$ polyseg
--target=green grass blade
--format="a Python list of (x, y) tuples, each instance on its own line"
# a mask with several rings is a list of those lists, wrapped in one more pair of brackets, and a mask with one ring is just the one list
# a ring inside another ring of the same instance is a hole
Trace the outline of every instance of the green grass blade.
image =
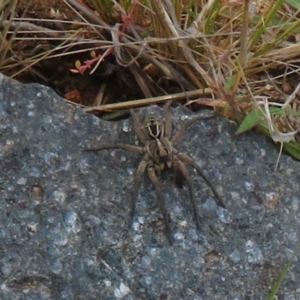
[(300, 242), (298, 242), (297, 246), (291, 258), (288, 262), (284, 268), (281, 272), (278, 280), (272, 288), (267, 300), (274, 300), (279, 290), (279, 289), (283, 282), (290, 269), (300, 250)]
[(299, 11), (300, 7), (300, 4), (299, 0), (286, 0), (286, 3), (290, 5), (296, 9), (298, 9)]
[[(236, 133), (237, 134), (243, 133), (251, 129), (257, 125), (262, 125), (264, 124), (259, 124), (261, 120), (264, 115), (263, 109), (259, 108), (260, 109), (255, 109), (250, 112), (244, 119), (240, 125)], [(287, 110), (279, 107), (269, 107), (269, 109), (271, 116), (283, 116), (287, 115), (296, 117), (300, 117), (300, 111), (298, 111), (290, 109)]]
[(236, 132), (236, 134), (240, 134), (250, 130), (258, 124), (258, 123), (261, 119), (263, 115), (263, 114), (261, 109), (254, 109), (256, 110), (252, 110), (244, 119)]
[(283, 145), (285, 150), (291, 155), (298, 160), (300, 160), (300, 144), (296, 142), (292, 141), (288, 143), (284, 143), (284, 145)]
[[(251, 39), (249, 49), (250, 50), (256, 45), (258, 44), (258, 41), (261, 37), (265, 31), (265, 30), (271, 22), (275, 18), (278, 11), (284, 2), (283, 0), (278, 0), (277, 2), (276, 0), (273, 6), (268, 13), (267, 12), (266, 18), (261, 20), (257, 27), (257, 30), (255, 30), (254, 34)], [(255, 56), (257, 55), (256, 53)]]

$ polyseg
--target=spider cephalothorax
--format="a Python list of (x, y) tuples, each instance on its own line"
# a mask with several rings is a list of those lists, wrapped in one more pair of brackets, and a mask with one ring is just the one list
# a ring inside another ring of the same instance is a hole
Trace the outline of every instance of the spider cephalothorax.
[(164, 105), (163, 118), (159, 118), (155, 116), (148, 116), (141, 125), (140, 121), (133, 109), (130, 110), (136, 135), (144, 146), (142, 147), (126, 144), (120, 144), (108, 145), (93, 149), (87, 149), (87, 151), (98, 151), (108, 149), (115, 149), (117, 148), (144, 155), (137, 169), (132, 190), (131, 201), (131, 213), (129, 226), (131, 226), (134, 219), (137, 196), (142, 176), (146, 170), (150, 179), (154, 186), (159, 205), (163, 216), (168, 239), (172, 244), (172, 235), (166, 208), (161, 189), (161, 184), (158, 178), (159, 173), (166, 168), (172, 168), (181, 173), (187, 183), (193, 208), (194, 217), (197, 229), (199, 229), (201, 224), (199, 215), (197, 210), (194, 185), (187, 168), (185, 164), (192, 166), (204, 180), (211, 189), (215, 197), (216, 203), (225, 209), (225, 206), (217, 192), (203, 172), (200, 166), (189, 156), (175, 149), (174, 146), (179, 142), (187, 128), (196, 121), (208, 117), (197, 116), (186, 122), (176, 134), (172, 138), (172, 124), (170, 112), (171, 100)]

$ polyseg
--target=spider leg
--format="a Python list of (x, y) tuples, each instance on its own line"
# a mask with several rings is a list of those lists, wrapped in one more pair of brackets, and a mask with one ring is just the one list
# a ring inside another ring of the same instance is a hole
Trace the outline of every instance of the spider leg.
[(175, 145), (179, 142), (180, 142), (183, 137), (183, 136), (185, 132), (188, 128), (190, 126), (195, 122), (202, 119), (209, 119), (215, 117), (214, 115), (210, 116), (207, 116), (199, 115), (189, 120), (182, 125), (182, 126), (174, 136), (172, 139), (172, 143)]
[(170, 244), (172, 245), (173, 243), (173, 239), (171, 234), (171, 230), (169, 222), (166, 208), (162, 193), (161, 186), (160, 182), (155, 172), (155, 169), (154, 164), (151, 160), (148, 165), (148, 173), (149, 177), (155, 188), (155, 191), (159, 206), (160, 206), (161, 213), (162, 213), (165, 225), (166, 234)]
[(138, 118), (134, 110), (132, 109), (130, 109), (130, 112), (133, 122), (134, 129), (137, 136), (140, 141), (144, 144), (147, 142), (147, 137), (144, 133), (142, 129), (142, 127), (143, 127)]
[(128, 144), (113, 144), (115, 145), (111, 145), (101, 146), (97, 148), (87, 148), (83, 150), (86, 151), (95, 151), (93, 152), (99, 151), (113, 149), (121, 149), (138, 154), (140, 154), (144, 153), (144, 151), (142, 147), (140, 147)]
[(197, 229), (199, 230), (201, 226), (201, 223), (197, 208), (196, 204), (195, 193), (194, 185), (187, 168), (186, 167), (183, 162), (181, 162), (178, 158), (177, 160), (175, 155), (174, 164), (174, 168), (176, 168), (181, 172), (187, 183), (189, 189), (190, 197), (193, 208), (194, 217)]
[(203, 178), (206, 183), (211, 189), (215, 197), (216, 204), (224, 208), (226, 208), (226, 207), (222, 200), (220, 196), (215, 189), (210, 181), (206, 176), (201, 168), (192, 158), (185, 154), (180, 152), (177, 152), (176, 155), (180, 160), (188, 164), (196, 169), (199, 175)]
[(135, 217), (136, 204), (138, 193), (139, 188), (140, 186), (141, 180), (144, 174), (145, 170), (148, 165), (149, 161), (149, 156), (147, 153), (143, 158), (138, 167), (136, 173), (134, 180), (134, 183), (132, 188), (131, 197), (131, 207), (130, 216), (129, 227), (131, 227), (133, 223), (134, 215)]
[(169, 139), (171, 137), (172, 131), (172, 121), (171, 116), (170, 107), (172, 103), (173, 102), (169, 100), (169, 102), (168, 100), (164, 106), (163, 110), (164, 124), (164, 128), (165, 138)]

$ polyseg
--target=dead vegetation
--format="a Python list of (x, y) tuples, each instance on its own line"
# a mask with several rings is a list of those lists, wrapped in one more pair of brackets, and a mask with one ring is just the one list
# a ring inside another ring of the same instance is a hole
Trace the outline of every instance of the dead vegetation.
[(110, 111), (121, 112), (125, 109), (173, 100), (180, 100), (196, 109), (200, 106), (208, 106), (240, 124), (238, 133), (257, 127), (287, 150), (293, 156), (300, 160), (299, 133), (299, 69), (300, 47), (299, 39), (300, 25), (299, 13), (300, 5), (297, 1), (258, 1), (184, 0), (180, 1), (134, 0), (107, 1), (103, 0), (2, 0), (0, 6), (1, 47), (0, 52), (0, 71), (22, 82), (38, 82), (50, 86), (59, 94), (90, 112), (100, 114)]

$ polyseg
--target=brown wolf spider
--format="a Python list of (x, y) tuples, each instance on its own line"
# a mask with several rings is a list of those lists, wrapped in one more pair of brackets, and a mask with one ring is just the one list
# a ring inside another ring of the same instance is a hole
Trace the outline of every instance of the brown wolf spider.
[(161, 184), (158, 177), (161, 171), (167, 168), (172, 168), (180, 172), (187, 183), (192, 204), (194, 217), (197, 229), (199, 229), (201, 224), (196, 205), (194, 185), (185, 163), (193, 167), (204, 180), (214, 193), (216, 204), (224, 208), (226, 207), (217, 192), (198, 164), (192, 158), (185, 154), (178, 151), (174, 147), (180, 140), (187, 129), (192, 123), (204, 118), (211, 118), (211, 116), (197, 116), (187, 121), (171, 139), (172, 129), (172, 123), (170, 110), (170, 106), (172, 101), (168, 101), (164, 107), (162, 119), (151, 115), (145, 118), (144, 122), (141, 124), (136, 114), (133, 109), (129, 109), (133, 120), (133, 126), (138, 139), (145, 145), (142, 147), (126, 144), (122, 144), (118, 143), (113, 145), (107, 145), (92, 149), (86, 149), (86, 151), (98, 151), (110, 149), (123, 149), (138, 154), (144, 154), (142, 160), (138, 166), (134, 180), (131, 196), (131, 210), (129, 228), (132, 225), (135, 213), (137, 196), (143, 174), (147, 170), (149, 177), (155, 188), (156, 195), (163, 217), (167, 238), (172, 245), (172, 236), (166, 208), (162, 193)]

